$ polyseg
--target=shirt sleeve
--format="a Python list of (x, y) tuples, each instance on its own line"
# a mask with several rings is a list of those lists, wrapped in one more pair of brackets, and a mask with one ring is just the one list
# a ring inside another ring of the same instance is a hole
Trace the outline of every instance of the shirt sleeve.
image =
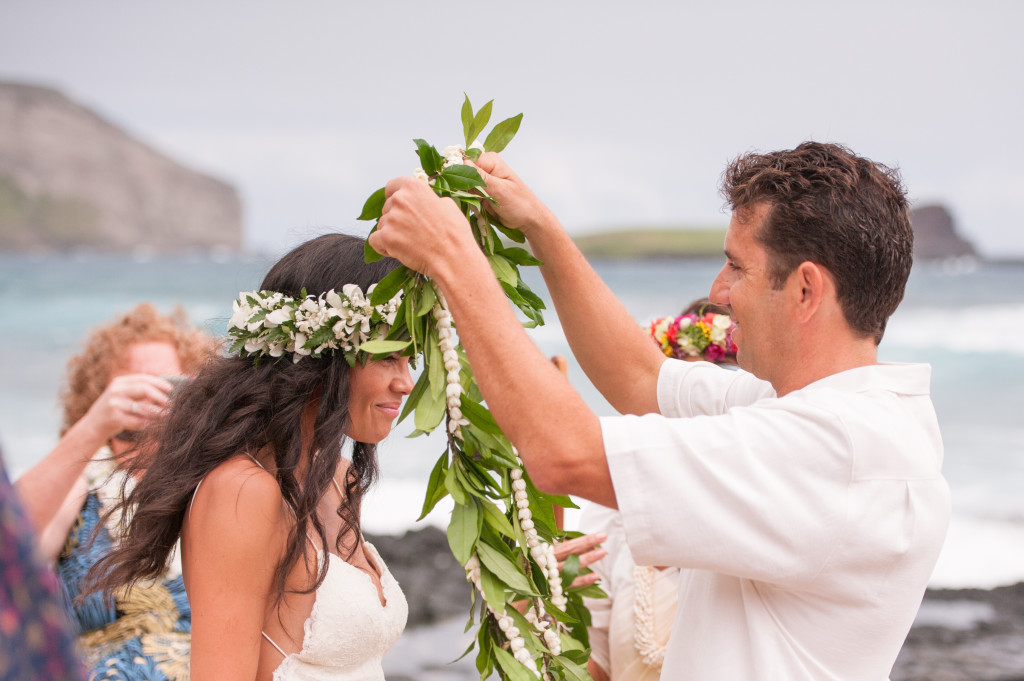
[(825, 564), (844, 523), (852, 466), (849, 438), (842, 423), (832, 412), (808, 404), (780, 406), (784, 400), (769, 400), (751, 407), (731, 407), (724, 415), (669, 418), (659, 415), (607, 417), (601, 419), (605, 448), (628, 544), (637, 563), (706, 569), (739, 577), (797, 585), (811, 580)]
[(771, 385), (742, 370), (726, 369), (708, 362), (689, 362), (669, 358), (661, 365), (657, 388), (660, 413), (665, 416), (676, 417), (723, 414), (733, 407), (750, 405), (766, 398), (774, 397), (775, 393)]

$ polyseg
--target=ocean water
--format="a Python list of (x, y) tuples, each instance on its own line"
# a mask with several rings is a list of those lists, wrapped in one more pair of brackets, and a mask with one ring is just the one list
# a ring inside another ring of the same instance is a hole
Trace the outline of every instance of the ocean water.
[[(954, 514), (947, 542), (932, 580), (933, 587), (990, 587), (1024, 580), (1024, 357), (1024, 266), (985, 264), (953, 267), (923, 264), (914, 268), (903, 305), (892, 318), (879, 354), (884, 361), (928, 362), (933, 368), (933, 396), (946, 448), (944, 471), (952, 487)], [(0, 439), (9, 473), (15, 478), (56, 444), (60, 415), (56, 398), (66, 363), (90, 328), (146, 299), (168, 312), (180, 303), (195, 322), (222, 334), (236, 293), (255, 288), (273, 260), (261, 258), (210, 259), (202, 257), (146, 260), (100, 255), (33, 257), (0, 256)], [(444, 442), (437, 436), (407, 439), (412, 424), (403, 424), (379, 447), (383, 477), (364, 506), (365, 530), (376, 533), (400, 533), (416, 525), (426, 480)], [(638, 324), (677, 312), (693, 299), (705, 295), (719, 265), (708, 261), (597, 262), (598, 273), (621, 298)], [(553, 312), (549, 312), (546, 325), (529, 333), (546, 355), (562, 354), (570, 359), (570, 380), (599, 415), (615, 413), (590, 385), (573, 359)], [(424, 521), (445, 527), (449, 508), (440, 506)], [(534, 290), (547, 297), (538, 273), (525, 273)], [(570, 513), (566, 522), (573, 523), (578, 514)]]

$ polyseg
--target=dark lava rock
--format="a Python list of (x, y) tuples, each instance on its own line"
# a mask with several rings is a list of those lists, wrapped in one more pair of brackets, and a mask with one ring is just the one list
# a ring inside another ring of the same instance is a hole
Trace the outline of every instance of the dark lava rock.
[(1024, 583), (990, 590), (973, 589), (928, 591), (917, 619), (909, 634), (890, 676), (892, 681), (1024, 681)]

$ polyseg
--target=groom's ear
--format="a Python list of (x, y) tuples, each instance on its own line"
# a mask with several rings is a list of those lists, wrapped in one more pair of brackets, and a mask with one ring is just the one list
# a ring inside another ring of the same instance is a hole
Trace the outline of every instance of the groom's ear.
[(825, 268), (818, 264), (810, 261), (804, 261), (793, 270), (786, 283), (787, 296), (794, 305), (798, 321), (807, 322), (816, 314), (830, 294), (834, 297), (835, 293), (834, 284), (831, 276)]

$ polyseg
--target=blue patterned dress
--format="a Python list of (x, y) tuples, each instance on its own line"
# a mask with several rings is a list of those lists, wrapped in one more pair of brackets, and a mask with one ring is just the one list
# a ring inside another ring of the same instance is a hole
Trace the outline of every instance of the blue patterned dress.
[[(179, 568), (170, 565), (160, 580), (140, 582), (132, 590), (116, 590), (112, 603), (106, 603), (100, 594), (93, 593), (82, 602), (76, 602), (84, 578), (99, 557), (107, 553), (113, 541), (110, 530), (103, 524), (102, 515), (120, 492), (122, 473), (112, 472), (110, 462), (93, 460), (86, 472), (90, 490), (58, 561), (57, 572), (67, 595), (74, 623), (78, 626), (78, 641), (90, 673), (90, 681), (186, 681), (189, 677), (189, 658), (191, 613)], [(97, 525), (102, 525), (93, 544), (89, 545), (90, 534)]]

